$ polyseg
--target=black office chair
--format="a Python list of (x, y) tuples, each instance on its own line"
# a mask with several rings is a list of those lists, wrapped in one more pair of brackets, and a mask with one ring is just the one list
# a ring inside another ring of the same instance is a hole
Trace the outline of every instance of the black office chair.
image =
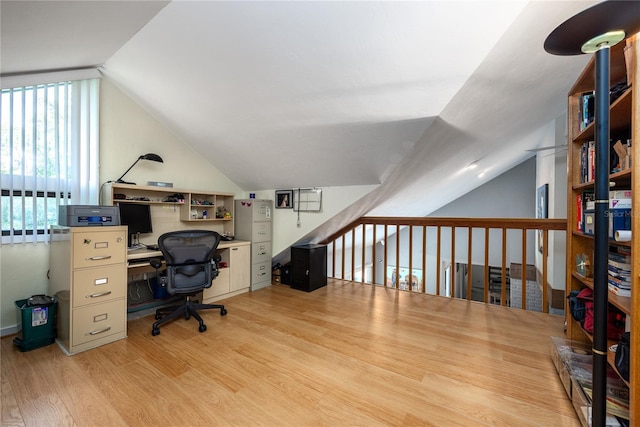
[[(156, 337), (160, 332), (159, 326), (183, 315), (187, 321), (192, 315), (199, 321), (199, 332), (204, 332), (207, 328), (197, 311), (203, 309), (219, 309), (222, 316), (226, 315), (227, 311), (223, 305), (215, 304), (204, 304), (192, 299), (196, 294), (211, 286), (213, 281), (218, 274), (217, 262), (221, 259), (215, 255), (221, 237), (217, 232), (202, 230), (185, 230), (165, 233), (159, 237), (158, 244), (166, 262), (166, 285), (169, 295), (184, 295), (184, 303), (180, 305), (160, 308), (156, 310), (155, 319), (157, 320), (152, 327), (152, 335)], [(151, 263), (157, 270), (161, 265), (161, 260), (155, 258)]]

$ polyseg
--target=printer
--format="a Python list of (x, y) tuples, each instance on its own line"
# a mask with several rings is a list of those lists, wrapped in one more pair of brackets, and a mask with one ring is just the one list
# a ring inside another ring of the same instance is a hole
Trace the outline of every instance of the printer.
[(116, 226), (120, 225), (119, 207), (115, 206), (103, 206), (81, 205), (59, 205), (58, 225), (75, 227), (80, 226)]

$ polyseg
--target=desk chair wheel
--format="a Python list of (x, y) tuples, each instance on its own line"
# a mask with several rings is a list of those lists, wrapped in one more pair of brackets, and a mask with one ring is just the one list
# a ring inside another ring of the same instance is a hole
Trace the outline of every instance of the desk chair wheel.
[(201, 332), (201, 333), (206, 331), (207, 330), (207, 326), (204, 324), (203, 324), (199, 326), (199, 332)]
[(221, 316), (225, 316), (227, 314), (227, 310), (224, 308), (222, 308), (220, 312)]
[(160, 332), (159, 328), (153, 328), (152, 331), (152, 336), (156, 336), (160, 334)]

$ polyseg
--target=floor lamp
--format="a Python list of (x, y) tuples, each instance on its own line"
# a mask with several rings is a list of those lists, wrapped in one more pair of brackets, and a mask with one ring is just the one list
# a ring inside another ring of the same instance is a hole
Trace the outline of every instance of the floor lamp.
[(607, 1), (598, 4), (570, 18), (555, 29), (545, 40), (544, 47), (547, 52), (557, 55), (595, 54), (595, 183), (594, 272), (594, 330), (593, 337), (592, 426), (605, 426), (606, 416), (606, 382), (607, 360), (608, 251), (609, 163), (609, 132), (610, 48), (640, 30), (640, 1)]

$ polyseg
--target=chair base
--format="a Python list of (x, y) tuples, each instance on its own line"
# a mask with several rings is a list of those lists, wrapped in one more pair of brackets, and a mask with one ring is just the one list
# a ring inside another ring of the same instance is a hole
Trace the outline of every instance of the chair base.
[(186, 296), (183, 304), (173, 306), (158, 308), (155, 315), (156, 322), (153, 323), (152, 328), (152, 335), (155, 336), (160, 334), (160, 326), (178, 318), (179, 317), (184, 317), (186, 321), (193, 317), (199, 321), (199, 332), (205, 332), (207, 328), (197, 310), (210, 309), (220, 309), (220, 314), (223, 316), (227, 314), (227, 311), (223, 305), (217, 304), (204, 304), (192, 301), (189, 299), (193, 296)]

